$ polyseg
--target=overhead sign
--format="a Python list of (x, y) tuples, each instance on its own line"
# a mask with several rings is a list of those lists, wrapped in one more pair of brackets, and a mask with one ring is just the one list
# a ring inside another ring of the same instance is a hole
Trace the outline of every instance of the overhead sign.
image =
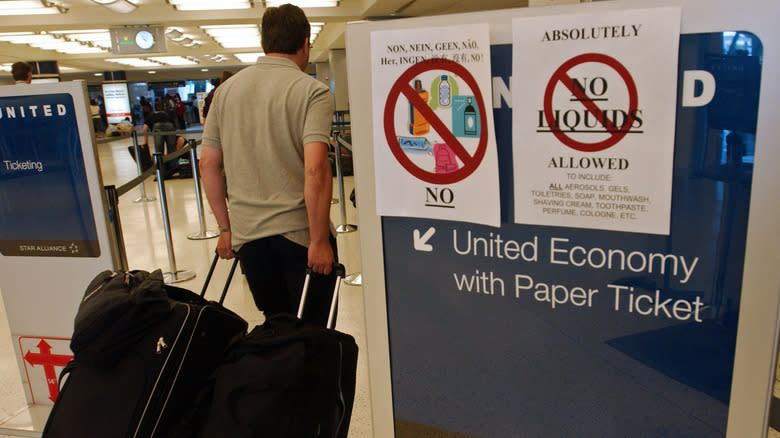
[(500, 222), (496, 150), (491, 107), (485, 103), (491, 95), (489, 60), (489, 34), (487, 25), (471, 25), (459, 27), (443, 27), (400, 32), (392, 31), (375, 32), (371, 34), (374, 91), (373, 107), (378, 117), (374, 118), (375, 171), (377, 176), (377, 211), (378, 215), (436, 218), (498, 226)]
[[(517, 18), (513, 20), (514, 71), (512, 81), (515, 190), (515, 221), (519, 223), (659, 234), (669, 234), (670, 218), (680, 9), (663, 8), (543, 17)], [(534, 60), (534, 68), (526, 68), (529, 59)]]

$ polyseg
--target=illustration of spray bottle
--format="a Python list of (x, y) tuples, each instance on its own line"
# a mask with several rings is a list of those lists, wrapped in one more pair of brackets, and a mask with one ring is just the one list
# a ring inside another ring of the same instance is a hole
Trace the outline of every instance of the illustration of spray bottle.
[(468, 96), (467, 101), (467, 105), (464, 111), (464, 135), (475, 136), (477, 135), (477, 115), (476, 111), (472, 105), (472, 98)]
[[(430, 124), (425, 120), (420, 112), (410, 102), (409, 107), (409, 130), (412, 135), (418, 136), (427, 134), (430, 130)], [(429, 98), (429, 93), (423, 89), (421, 80), (417, 79), (414, 82), (414, 90), (423, 101), (427, 103)]]

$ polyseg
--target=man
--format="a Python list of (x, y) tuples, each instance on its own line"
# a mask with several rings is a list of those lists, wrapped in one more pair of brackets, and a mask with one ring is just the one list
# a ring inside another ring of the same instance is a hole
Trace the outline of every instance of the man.
[[(288, 4), (277, 8), (268, 8), (262, 18), (262, 44), (266, 56), (259, 58), (256, 64), (237, 73), (217, 88), (205, 124), (200, 165), (205, 191), (220, 228), (217, 250), (222, 259), (238, 257), (257, 306), (266, 315), (296, 312), (306, 265), (319, 274), (330, 274), (335, 258), (333, 241), (330, 234), (329, 215), (332, 192), (332, 177), (327, 156), (334, 102), (328, 87), (303, 72), (308, 64), (310, 26), (302, 9)], [(330, 305), (330, 291), (334, 280), (333, 276), (315, 275), (310, 284), (304, 319), (324, 325)], [(230, 205), (228, 214), (225, 185), (220, 167), (223, 162)]]
[(30, 84), (32, 79), (32, 68), (29, 64), (25, 62), (20, 61), (12, 64), (12, 75), (14, 80), (16, 84)]

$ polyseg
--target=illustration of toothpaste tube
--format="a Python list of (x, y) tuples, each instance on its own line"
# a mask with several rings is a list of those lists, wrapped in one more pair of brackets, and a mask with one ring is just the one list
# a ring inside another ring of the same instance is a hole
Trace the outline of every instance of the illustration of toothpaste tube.
[(403, 151), (409, 153), (432, 153), (433, 148), (430, 142), (424, 137), (408, 137), (398, 136), (397, 139)]

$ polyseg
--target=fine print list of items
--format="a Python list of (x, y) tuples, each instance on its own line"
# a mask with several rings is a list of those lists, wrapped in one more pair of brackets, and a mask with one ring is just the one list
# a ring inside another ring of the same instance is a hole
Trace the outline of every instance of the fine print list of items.
[(564, 173), (564, 180), (551, 181), (545, 186), (531, 187), (529, 195), (533, 201), (533, 209), (537, 210), (537, 214), (556, 217), (569, 216), (576, 216), (594, 218), (600, 218), (606, 221), (627, 221), (640, 220), (648, 211), (653, 199), (637, 188), (615, 181), (614, 174), (583, 171), (574, 169), (570, 169)]

